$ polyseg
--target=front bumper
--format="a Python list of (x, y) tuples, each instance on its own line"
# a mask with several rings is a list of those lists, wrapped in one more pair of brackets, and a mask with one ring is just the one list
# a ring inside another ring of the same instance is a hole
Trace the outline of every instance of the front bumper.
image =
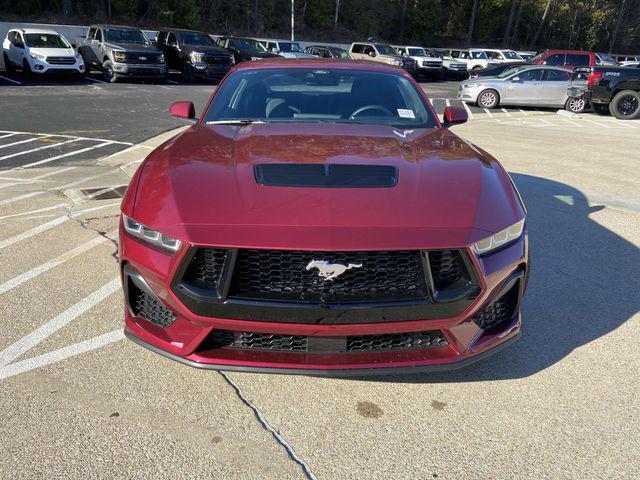
[(218, 79), (223, 77), (234, 65), (218, 65), (203, 63), (198, 63), (192, 62), (190, 64), (192, 68), (192, 72), (194, 76), (207, 79)]
[(85, 64), (81, 61), (77, 61), (73, 64), (51, 64), (44, 61), (31, 59), (30, 66), (32, 73), (44, 75), (81, 75), (85, 73)]
[(479, 95), (486, 87), (464, 87), (460, 86), (457, 95), (457, 99), (463, 101), (467, 103), (476, 103), (477, 99)]
[(168, 72), (165, 64), (129, 64), (114, 62), (113, 65), (113, 72), (119, 76), (142, 78), (162, 78), (166, 77)]
[[(420, 319), (371, 323), (324, 324), (238, 319), (196, 315), (172, 291), (172, 280), (182, 262), (186, 252), (171, 256), (146, 246), (122, 233), (120, 257), (126, 294), (131, 278), (152, 295), (174, 315), (167, 327), (162, 327), (134, 314), (129, 295), (125, 295), (125, 334), (137, 343), (157, 353), (195, 367), (208, 369), (344, 376), (446, 370), (460, 368), (482, 359), (513, 343), (519, 337), (521, 320), (519, 303), (525, 288), (528, 244), (526, 236), (498, 252), (475, 261), (481, 277), (482, 290), (468, 307), (459, 314), (446, 318)], [(297, 336), (308, 340), (308, 351), (281, 351), (213, 346), (211, 338), (219, 332), (252, 332), (274, 336)], [(374, 351), (344, 351), (349, 338), (368, 338), (430, 332), (441, 332), (442, 339), (429, 347)], [(517, 302), (509, 316), (504, 322), (486, 329), (480, 328), (474, 319), (507, 293), (516, 295)]]

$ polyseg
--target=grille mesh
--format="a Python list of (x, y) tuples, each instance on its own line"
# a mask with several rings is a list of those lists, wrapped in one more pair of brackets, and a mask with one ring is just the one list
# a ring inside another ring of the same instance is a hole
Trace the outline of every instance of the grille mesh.
[(222, 330), (215, 330), (211, 338), (214, 348), (219, 348), (224, 347), (245, 349), (283, 351), (302, 352), (307, 350), (307, 336), (284, 335), (264, 333), (246, 332), (237, 332)]
[(46, 59), (47, 63), (54, 65), (71, 65), (75, 64), (75, 60), (76, 61), (74, 57), (59, 57), (53, 56), (51, 57), (47, 57)]
[(483, 329), (489, 329), (493, 327), (498, 326), (511, 320), (514, 314), (517, 305), (519, 284), (518, 282), (504, 295), (483, 309), (474, 316), (474, 322)]
[[(302, 303), (336, 303), (407, 300), (425, 298), (427, 294), (420, 254), (418, 251), (342, 252), (324, 252), (257, 250), (239, 250), (231, 283), (230, 296), (249, 299), (290, 301)], [(332, 263), (360, 265), (362, 267), (349, 269), (333, 280), (326, 280), (318, 275), (319, 271), (314, 268), (306, 271), (306, 267), (312, 260), (322, 260)]]
[(419, 348), (426, 348), (437, 347), (447, 345), (447, 341), (440, 331), (426, 331), (424, 332), (414, 332), (394, 334), (388, 334), (361, 336), (349, 336), (347, 339), (347, 351), (352, 352), (359, 352), (382, 351)]
[(439, 251), (429, 251), (428, 255), (434, 283), (436, 291), (440, 291), (444, 290), (461, 278), (465, 273), (464, 266), (458, 250), (441, 250)]
[(228, 253), (229, 250), (208, 248), (197, 249), (182, 279), (187, 283), (202, 288), (210, 290), (219, 290), (221, 279)]
[(131, 304), (134, 314), (162, 328), (166, 328), (173, 324), (178, 317), (168, 309), (159, 301), (155, 299), (134, 285), (130, 286), (130, 293), (133, 297)]

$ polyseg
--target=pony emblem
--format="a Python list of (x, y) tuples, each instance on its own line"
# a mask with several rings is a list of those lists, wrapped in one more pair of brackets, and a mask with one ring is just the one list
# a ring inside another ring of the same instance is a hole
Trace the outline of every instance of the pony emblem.
[(332, 263), (322, 260), (313, 260), (307, 264), (306, 269), (308, 271), (314, 268), (318, 269), (318, 276), (322, 277), (326, 281), (332, 280), (340, 276), (347, 270), (357, 268), (361, 268), (363, 264), (351, 264), (345, 265), (338, 263)]

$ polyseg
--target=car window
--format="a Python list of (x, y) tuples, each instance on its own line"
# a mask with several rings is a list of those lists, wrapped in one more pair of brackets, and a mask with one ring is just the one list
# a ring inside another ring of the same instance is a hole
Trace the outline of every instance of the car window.
[(329, 57), (333, 56), (335, 58), (343, 58), (347, 59), (350, 58), (349, 53), (346, 51), (342, 49), (336, 48), (332, 48), (331, 50), (330, 48), (331, 55), (330, 53)]
[(468, 52), (460, 52), (460, 58), (463, 59), (469, 59), (470, 57), (470, 56)]
[(177, 43), (175, 35), (173, 32), (168, 33), (167, 42), (168, 45), (177, 46)]
[(511, 67), (506, 69), (502, 72), (495, 76), (498, 78), (505, 78), (509, 77), (518, 72), (525, 70), (528, 66), (518, 66), (514, 67)]
[(15, 43), (15, 32), (9, 32), (7, 36), (7, 40), (8, 39), (10, 43)]
[(409, 53), (410, 56), (418, 56), (422, 57), (424, 56), (428, 56), (424, 49), (418, 48), (412, 48), (408, 49)]
[(557, 66), (561, 66), (565, 64), (565, 54), (554, 54), (549, 56), (541, 63), (545, 65)]
[(156, 42), (159, 44), (164, 44), (166, 43), (167, 33), (166, 31), (160, 31), (157, 36)]
[(543, 71), (542, 69), (530, 69), (519, 72), (516, 76), (519, 77), (520, 81), (539, 81), (542, 79)]
[(479, 51), (475, 50), (471, 52), (472, 58), (477, 59), (486, 59), (488, 58), (486, 53), (483, 51)]
[(364, 45), (360, 44), (355, 44), (353, 45), (352, 46), (352, 52), (360, 54), (364, 52)]
[(91, 40), (92, 39), (94, 38), (96, 30), (95, 26), (94, 28), (90, 28), (88, 34), (87, 33), (87, 38)]
[(95, 36), (95, 40), (99, 41), (97, 42), (102, 42), (102, 30), (100, 29), (96, 29)]
[(383, 55), (398, 55), (398, 52), (389, 45), (383, 44), (375, 44), (375, 46), (378, 52)]
[(570, 81), (570, 73), (566, 71), (560, 70), (550, 69), (546, 70), (546, 74), (544, 78), (545, 81)]
[(568, 66), (578, 67), (585, 66), (590, 66), (590, 59), (589, 55), (581, 54), (567, 54), (565, 64)]
[(203, 33), (197, 32), (179, 32), (179, 40), (180, 44), (187, 45), (201, 45), (205, 46), (216, 45), (209, 35)]
[(25, 44), (31, 47), (40, 48), (71, 48), (70, 44), (60, 35), (56, 34), (34, 33), (29, 33), (25, 35)]
[(460, 54), (460, 52), (458, 51), (452, 50), (450, 53), (450, 55), (454, 58), (459, 58)]
[(280, 47), (281, 51), (286, 52), (302, 52), (302, 49), (298, 43), (294, 42), (280, 42)]
[(366, 45), (363, 52), (365, 55), (369, 55), (373, 52), (375, 52), (374, 48), (372, 46), (368, 45)]
[(393, 126), (399, 128), (433, 128), (438, 125), (422, 95), (408, 79), (399, 74), (352, 69), (334, 68), (266, 68), (233, 72), (219, 87), (212, 103), (204, 117), (204, 122), (215, 122), (250, 119), (271, 122), (358, 123)]
[[(105, 28), (104, 31), (104, 38), (106, 42), (120, 43), (149, 44), (149, 41), (141, 30), (127, 29)], [(171, 41), (171, 35), (170, 33), (168, 41)]]
[(516, 52), (512, 51), (506, 51), (502, 53), (505, 55), (503, 56), (507, 58), (505, 59), (514, 60), (520, 60), (521, 58)]

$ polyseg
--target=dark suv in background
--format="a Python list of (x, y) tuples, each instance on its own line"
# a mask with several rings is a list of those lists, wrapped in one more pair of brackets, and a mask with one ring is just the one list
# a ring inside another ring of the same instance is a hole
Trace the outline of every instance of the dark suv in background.
[(164, 54), (168, 69), (180, 70), (184, 80), (191, 81), (196, 77), (200, 78), (218, 80), (224, 76), (235, 63), (233, 55), (227, 50), (217, 45), (209, 35), (203, 32), (188, 30), (180, 30), (171, 29), (158, 31), (157, 44)]
[(242, 61), (261, 60), (259, 59), (280, 57), (282, 56), (267, 51), (263, 44), (256, 40), (248, 38), (236, 37), (218, 37), (218, 45), (227, 49), (232, 53), (237, 64)]

